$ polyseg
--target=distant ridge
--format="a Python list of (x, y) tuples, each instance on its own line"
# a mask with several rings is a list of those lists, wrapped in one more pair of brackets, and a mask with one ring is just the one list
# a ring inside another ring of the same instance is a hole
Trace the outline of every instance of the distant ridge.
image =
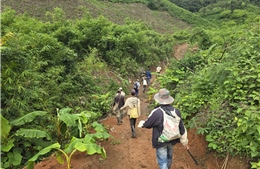
[(90, 15), (94, 17), (98, 17), (100, 15), (104, 16), (112, 22), (118, 24), (124, 24), (125, 19), (129, 18), (132, 20), (142, 21), (143, 22), (153, 29), (161, 33), (172, 33), (179, 30), (183, 30), (191, 27), (191, 25), (185, 22), (178, 18), (173, 16), (168, 12), (164, 11), (160, 11), (150, 10), (145, 4), (139, 3), (114, 3), (103, 1), (90, 0), (86, 1), (79, 0), (59, 1), (54, 0), (54, 1), (31, 0), (23, 1), (17, 4), (17, 0), (2, 1), (1, 9), (3, 12), (5, 7), (9, 6), (13, 9), (19, 14), (26, 13), (33, 17), (44, 20), (45, 18), (45, 14), (47, 11), (52, 12), (55, 7), (61, 8), (65, 12), (68, 19), (76, 19), (82, 17), (85, 9), (87, 9)]

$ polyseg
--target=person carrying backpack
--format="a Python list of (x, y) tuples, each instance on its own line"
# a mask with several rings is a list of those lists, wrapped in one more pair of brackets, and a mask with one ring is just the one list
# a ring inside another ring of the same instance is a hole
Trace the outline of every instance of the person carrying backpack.
[[(165, 89), (160, 89), (158, 93), (154, 95), (155, 102), (156, 101), (159, 105), (159, 106), (151, 111), (151, 113), (145, 121), (143, 121), (143, 120), (139, 122), (138, 127), (145, 128), (149, 128), (147, 129), (153, 128), (152, 135), (152, 147), (156, 149), (156, 154), (157, 162), (159, 166), (160, 169), (170, 169), (172, 164), (173, 150), (174, 145), (178, 143), (182, 143), (182, 144), (187, 150), (189, 149), (186, 129), (182, 120), (180, 110), (179, 110), (170, 105), (174, 102), (174, 98), (170, 96), (170, 94), (168, 90), (164, 88)], [(180, 138), (165, 142), (160, 140), (160, 137), (163, 131), (164, 127), (164, 114), (166, 111), (169, 112), (175, 112), (179, 118), (179, 123), (178, 127), (180, 136)]]
[(134, 95), (136, 94), (134, 89), (132, 90), (131, 91), (131, 97), (127, 98), (123, 107), (120, 108), (120, 110), (122, 110), (126, 108), (128, 108), (127, 113), (129, 118), (131, 131), (132, 131), (132, 138), (135, 138), (136, 136), (135, 128), (136, 124), (136, 121), (139, 116), (140, 118), (141, 113), (140, 104), (140, 99), (139, 99)]
[(139, 92), (139, 90), (140, 84), (139, 79), (137, 79), (134, 84), (135, 95), (138, 96)]
[(112, 107), (113, 105), (113, 110), (116, 115), (117, 119), (117, 125), (118, 125), (122, 124), (123, 114), (123, 113), (120, 109), (125, 103), (124, 99), (124, 95), (121, 94), (121, 90), (119, 90), (118, 89), (117, 94), (114, 98), (114, 101)]

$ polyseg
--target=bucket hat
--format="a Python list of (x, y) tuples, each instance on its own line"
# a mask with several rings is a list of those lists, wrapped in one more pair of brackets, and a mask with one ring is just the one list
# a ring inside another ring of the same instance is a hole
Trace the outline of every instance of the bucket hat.
[(170, 94), (168, 90), (164, 88), (162, 89), (160, 89), (159, 92), (154, 95), (154, 98), (156, 102), (163, 105), (170, 104), (174, 101), (174, 98), (170, 96)]

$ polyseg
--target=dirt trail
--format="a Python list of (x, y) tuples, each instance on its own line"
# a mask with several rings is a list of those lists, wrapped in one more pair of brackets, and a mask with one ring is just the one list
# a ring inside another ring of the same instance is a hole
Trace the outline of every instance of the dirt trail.
[[(137, 138), (131, 138), (131, 131), (128, 117), (123, 118), (123, 125), (116, 125), (116, 118), (111, 116), (101, 122), (106, 125), (113, 137), (108, 140), (101, 143), (105, 148), (107, 155), (107, 159), (102, 159), (100, 155), (95, 155), (89, 156), (84, 153), (77, 152), (77, 153), (73, 155), (72, 162), (72, 169), (158, 169), (155, 154), (155, 149), (152, 148), (151, 138), (152, 130), (150, 129), (137, 128), (136, 130)], [(196, 129), (190, 129), (188, 132), (188, 136), (190, 148), (190, 151), (193, 155), (200, 165), (196, 165), (191, 157), (181, 144), (177, 144), (174, 148), (174, 153), (172, 169), (221, 169), (222, 166), (225, 159), (216, 157), (213, 152), (207, 151), (207, 143), (203, 136), (196, 134)], [(49, 157), (36, 165), (34, 169), (67, 169), (66, 164), (61, 165), (57, 163), (55, 157)], [(250, 169), (246, 161), (238, 158), (229, 158), (226, 169)], [(142, 116), (137, 120), (144, 120), (150, 112), (146, 94), (140, 93)], [(175, 58), (182, 58), (189, 45), (185, 44), (175, 48)], [(152, 83), (155, 79), (153, 75)], [(126, 92), (128, 98), (129, 92)]]

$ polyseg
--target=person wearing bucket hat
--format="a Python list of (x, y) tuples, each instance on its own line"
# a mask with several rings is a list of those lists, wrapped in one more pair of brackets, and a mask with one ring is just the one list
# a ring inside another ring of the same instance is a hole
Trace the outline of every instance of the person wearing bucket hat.
[(170, 96), (170, 94), (168, 90), (166, 89), (160, 89), (159, 92), (154, 95), (154, 97), (155, 101), (161, 105), (165, 105), (172, 104), (174, 100), (174, 98)]
[[(152, 147), (156, 149), (156, 158), (160, 169), (170, 169), (172, 164), (173, 150), (174, 145), (178, 143), (182, 143), (182, 144), (187, 150), (189, 149), (187, 136), (187, 132), (183, 122), (181, 118), (181, 114), (179, 110), (171, 105), (173, 103), (174, 99), (170, 94), (170, 92), (166, 89), (164, 88), (159, 90), (159, 92), (154, 95), (154, 99), (159, 105), (154, 109), (153, 109), (148, 117), (145, 121), (141, 120), (138, 125), (138, 127), (144, 128), (153, 129), (152, 134)], [(161, 134), (163, 130), (164, 117), (164, 113), (163, 110), (173, 112), (175, 109), (175, 113), (180, 117), (179, 129), (181, 137), (177, 139), (169, 141), (170, 142), (161, 142), (159, 141), (159, 137)]]

